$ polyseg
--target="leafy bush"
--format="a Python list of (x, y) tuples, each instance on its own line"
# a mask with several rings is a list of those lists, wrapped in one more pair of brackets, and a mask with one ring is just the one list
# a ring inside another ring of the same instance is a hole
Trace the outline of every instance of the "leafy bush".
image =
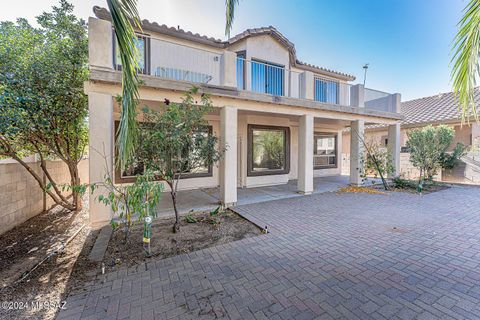
[(407, 146), (410, 150), (410, 161), (420, 171), (419, 184), (420, 184), (426, 179), (431, 180), (435, 174), (442, 166), (442, 159), (453, 140), (454, 136), (454, 129), (445, 125), (434, 127), (430, 125), (420, 129), (414, 129), (408, 133), (408, 137)]
[(399, 176), (398, 177), (394, 177), (392, 181), (395, 188), (402, 189), (416, 189), (417, 186), (416, 183), (410, 180), (404, 179), (403, 177)]
[(440, 159), (441, 167), (445, 169), (453, 169), (457, 161), (458, 160), (466, 154), (466, 146), (461, 143), (457, 143), (457, 144), (453, 152), (449, 153), (445, 152), (441, 155)]
[[(116, 228), (123, 224), (125, 236), (125, 242), (127, 241), (131, 227), (138, 221), (144, 221), (145, 218), (149, 217), (153, 218), (157, 216), (156, 207), (160, 200), (163, 189), (163, 185), (154, 181), (154, 175), (150, 172), (146, 172), (144, 175), (138, 176), (133, 184), (115, 184), (110, 174), (106, 174), (104, 182), (91, 185), (92, 191), (99, 187), (104, 187), (107, 193), (98, 195), (96, 200), (111, 208), (114, 213), (114, 216), (111, 221), (112, 226)], [(120, 220), (120, 225), (116, 219), (117, 216)]]

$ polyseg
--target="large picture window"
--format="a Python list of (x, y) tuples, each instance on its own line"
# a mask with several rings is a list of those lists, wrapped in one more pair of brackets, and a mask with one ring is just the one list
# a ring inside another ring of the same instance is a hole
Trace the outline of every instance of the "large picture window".
[[(137, 59), (139, 66), (139, 72), (145, 74), (149, 74), (150, 63), (149, 62), (150, 46), (150, 42), (148, 37), (141, 35), (137, 35), (137, 37), (134, 41), (137, 49)], [(122, 67), (120, 53), (118, 47), (118, 42), (117, 44), (115, 33), (114, 35), (114, 65), (116, 70), (122, 70)]]
[[(115, 173), (115, 183), (127, 183), (134, 182), (137, 175), (143, 174), (145, 170), (144, 164), (134, 159), (123, 171), (118, 167), (116, 168)], [(186, 178), (207, 177), (212, 176), (212, 164), (205, 164), (201, 165), (191, 168), (189, 172), (183, 171), (181, 178)], [(213, 135), (213, 130), (212, 126), (207, 126), (204, 130), (195, 133), (201, 135)], [(149, 125), (141, 125), (141, 130), (149, 130)], [(115, 132), (117, 131), (119, 124), (118, 120), (115, 123)], [(117, 155), (117, 149), (116, 152)]]
[(248, 125), (248, 175), (252, 176), (278, 174), (285, 174), (289, 172), (290, 146), (290, 133), (288, 127), (263, 126), (257, 125)]
[(317, 169), (337, 167), (337, 136), (333, 134), (323, 133), (314, 133), (314, 168)]

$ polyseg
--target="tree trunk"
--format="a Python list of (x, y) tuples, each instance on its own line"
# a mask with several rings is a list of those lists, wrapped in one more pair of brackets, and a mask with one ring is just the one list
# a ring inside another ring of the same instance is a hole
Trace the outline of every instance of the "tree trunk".
[(76, 163), (73, 163), (68, 165), (71, 178), (72, 196), (72, 203), (74, 207), (77, 212), (81, 210), (82, 208), (82, 204), (81, 195), (78, 189), (80, 185), (80, 179), (78, 171), (78, 167)]
[[(49, 195), (56, 204), (61, 206), (67, 209), (72, 210), (74, 209), (72, 205), (65, 199), (56, 196), (51, 190), (47, 190), (47, 187), (43, 180), (30, 166), (17, 156), (14, 154), (8, 154), (8, 155), (22, 165), (34, 178), (38, 183), (40, 187), (45, 193)], [(46, 171), (44, 169), (42, 166), (42, 170)]]
[(173, 228), (173, 232), (176, 233), (180, 231), (180, 227), (179, 223), (180, 223), (179, 219), (179, 215), (177, 205), (177, 198), (176, 200), (177, 193), (172, 188), (171, 194), (172, 202), (175, 214), (175, 222)]

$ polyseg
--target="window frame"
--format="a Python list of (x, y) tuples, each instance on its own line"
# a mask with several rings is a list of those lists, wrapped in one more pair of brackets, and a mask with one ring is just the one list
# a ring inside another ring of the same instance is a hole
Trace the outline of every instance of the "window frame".
[[(290, 127), (278, 126), (262, 125), (252, 124), (248, 124), (247, 129), (247, 177), (260, 176), (290, 174)], [(285, 136), (284, 144), (285, 156), (285, 163), (283, 169), (277, 169), (262, 171), (254, 171), (253, 166), (253, 131), (256, 130), (270, 130), (268, 129), (276, 131), (283, 131)]]
[[(314, 132), (313, 158), (319, 157), (319, 158), (323, 156), (321, 155), (317, 155), (315, 154), (316, 150), (317, 141), (316, 137), (320, 136), (329, 138), (332, 137), (334, 138), (334, 146), (335, 154), (334, 158), (335, 160), (335, 164), (331, 165), (315, 165), (315, 161), (313, 164), (314, 170), (316, 170), (338, 168), (338, 134), (330, 132)], [(324, 157), (328, 157), (332, 155), (329, 155), (329, 156), (325, 155)]]
[[(114, 143), (115, 159), (113, 164), (114, 168), (114, 183), (118, 184), (125, 183), (134, 183), (138, 177), (134, 176), (122, 176), (121, 168), (117, 166), (115, 161), (118, 157), (117, 136), (118, 135), (114, 134)], [(208, 171), (200, 173), (183, 173), (180, 178), (180, 180), (193, 178), (212, 177), (213, 175), (213, 165), (211, 162), (208, 166)], [(213, 136), (213, 126), (209, 124), (208, 127), (208, 134)], [(116, 120), (114, 125), (115, 129), (115, 133), (118, 129), (120, 121)], [(154, 181), (163, 181), (158, 179), (154, 179)]]
[[(139, 73), (147, 75), (150, 75), (150, 35), (146, 34), (135, 32), (135, 35), (139, 38), (143, 38), (145, 43), (144, 48), (145, 46), (144, 55), (144, 60), (145, 64), (144, 69), (139, 70)], [(112, 30), (113, 54), (113, 66), (114, 70), (121, 71), (122, 71), (122, 66), (118, 64), (116, 57), (116, 51), (117, 43), (116, 39), (115, 30)]]

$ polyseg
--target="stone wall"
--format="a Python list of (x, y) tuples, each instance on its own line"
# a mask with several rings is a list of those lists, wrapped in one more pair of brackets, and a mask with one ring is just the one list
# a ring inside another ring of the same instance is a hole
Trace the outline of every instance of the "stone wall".
[[(31, 174), (21, 165), (13, 161), (3, 160), (0, 165), (0, 234), (1, 234), (22, 223), (32, 217), (52, 207), (54, 203), (52, 199), (45, 194)], [(70, 176), (66, 166), (62, 161), (47, 161), (47, 167), (54, 180), (60, 183), (69, 183)], [(80, 161), (79, 168), (79, 172), (82, 183), (88, 183), (88, 159)], [(38, 162), (31, 162), (29, 163), (36, 173), (43, 177), (43, 173)]]

